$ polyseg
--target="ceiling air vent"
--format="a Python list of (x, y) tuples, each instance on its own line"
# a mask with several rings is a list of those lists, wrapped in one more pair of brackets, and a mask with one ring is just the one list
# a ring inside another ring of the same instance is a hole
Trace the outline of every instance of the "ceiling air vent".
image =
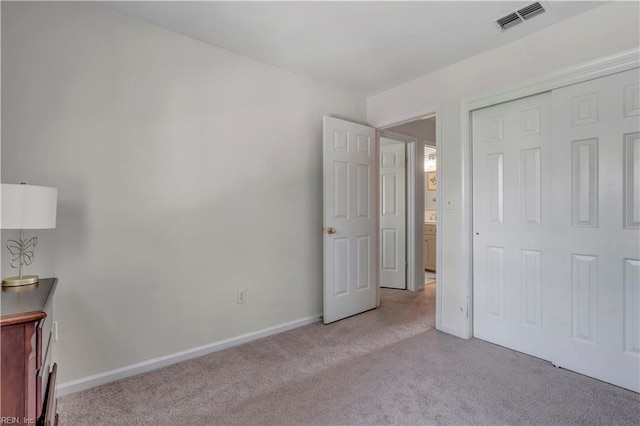
[(523, 7), (500, 18), (495, 21), (501, 30), (504, 31), (510, 28), (534, 17), (546, 11), (542, 4), (539, 2), (533, 2)]
[(523, 21), (518, 14), (515, 12), (501, 18), (497, 19), (497, 23), (503, 31), (521, 23)]
[(545, 10), (539, 2), (535, 2), (526, 6), (516, 12), (525, 20), (527, 20), (540, 14), (545, 12)]

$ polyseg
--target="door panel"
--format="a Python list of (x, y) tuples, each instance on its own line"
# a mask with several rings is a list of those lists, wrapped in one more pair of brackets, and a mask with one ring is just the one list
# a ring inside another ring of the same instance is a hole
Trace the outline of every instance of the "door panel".
[(406, 289), (406, 180), (405, 172), (406, 168), (405, 149), (405, 143), (393, 143), (393, 141), (382, 138), (380, 147), (381, 203), (380, 209), (381, 245), (381, 257), (380, 286), (399, 289)]
[(551, 94), (546, 93), (478, 110), (473, 112), (474, 256), (474, 336), (545, 359), (551, 359), (549, 274), (550, 222), (550, 110)]
[[(375, 210), (376, 194), (375, 155), (375, 129), (357, 124), (329, 117), (323, 117), (323, 172), (324, 280), (324, 322), (329, 323), (376, 307), (377, 265), (375, 255), (377, 236)], [(335, 233), (327, 233), (330, 227), (335, 229)]]
[(473, 111), (474, 336), (552, 361), (556, 365), (640, 392), (640, 112), (638, 97), (640, 74), (637, 69), (554, 90), (550, 92)]
[(631, 91), (638, 86), (639, 74), (637, 69), (558, 89), (553, 92), (554, 140), (553, 173), (553, 210), (552, 231), (555, 237), (554, 287), (555, 291), (554, 364), (636, 391), (640, 391), (640, 355), (637, 350), (640, 339), (640, 294), (637, 290), (640, 285), (637, 266), (640, 258), (640, 230), (634, 225), (637, 221), (640, 178), (637, 145), (640, 124)]

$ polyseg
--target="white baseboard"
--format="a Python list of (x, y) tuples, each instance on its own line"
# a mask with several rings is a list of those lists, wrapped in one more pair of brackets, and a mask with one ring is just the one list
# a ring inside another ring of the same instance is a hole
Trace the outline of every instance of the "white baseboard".
[(180, 362), (195, 358), (265, 337), (277, 334), (320, 321), (321, 315), (310, 316), (257, 331), (213, 343), (145, 361), (109, 371), (62, 383), (57, 386), (57, 396), (64, 396), (104, 384), (164, 367)]
[(469, 339), (469, 337), (462, 334), (461, 330), (456, 328), (446, 326), (441, 324), (440, 325), (436, 324), (436, 329), (445, 333), (464, 339)]

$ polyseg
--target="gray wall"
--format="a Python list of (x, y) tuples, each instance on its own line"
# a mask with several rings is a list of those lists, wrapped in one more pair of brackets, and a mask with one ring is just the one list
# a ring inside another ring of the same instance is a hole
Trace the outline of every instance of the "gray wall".
[[(86, 3), (2, 3), (2, 183), (16, 183), (20, 181), (59, 188), (58, 229), (33, 232), (41, 240), (30, 272), (60, 278), (54, 309), (60, 338), (55, 348), (61, 383), (322, 313), (322, 117), (325, 113), (360, 122), (365, 120), (365, 102), (362, 98)], [(236, 290), (246, 288), (247, 304), (236, 305)], [(11, 274), (4, 255), (2, 275)]]

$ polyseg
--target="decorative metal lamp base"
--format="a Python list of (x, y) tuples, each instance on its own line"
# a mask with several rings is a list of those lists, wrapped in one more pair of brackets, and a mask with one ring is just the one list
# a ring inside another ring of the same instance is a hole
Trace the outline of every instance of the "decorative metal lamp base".
[(2, 287), (14, 287), (35, 284), (39, 282), (39, 277), (36, 275), (25, 275), (20, 277), (18, 276), (6, 278), (2, 280)]
[(34, 258), (34, 251), (38, 240), (36, 236), (28, 239), (23, 239), (23, 230), (20, 228), (19, 240), (7, 239), (7, 248), (12, 256), (10, 264), (12, 268), (17, 268), (19, 273), (17, 276), (2, 279), (2, 287), (16, 287), (29, 285), (38, 283), (40, 278), (36, 275), (23, 275), (23, 265), (27, 266), (31, 264)]

